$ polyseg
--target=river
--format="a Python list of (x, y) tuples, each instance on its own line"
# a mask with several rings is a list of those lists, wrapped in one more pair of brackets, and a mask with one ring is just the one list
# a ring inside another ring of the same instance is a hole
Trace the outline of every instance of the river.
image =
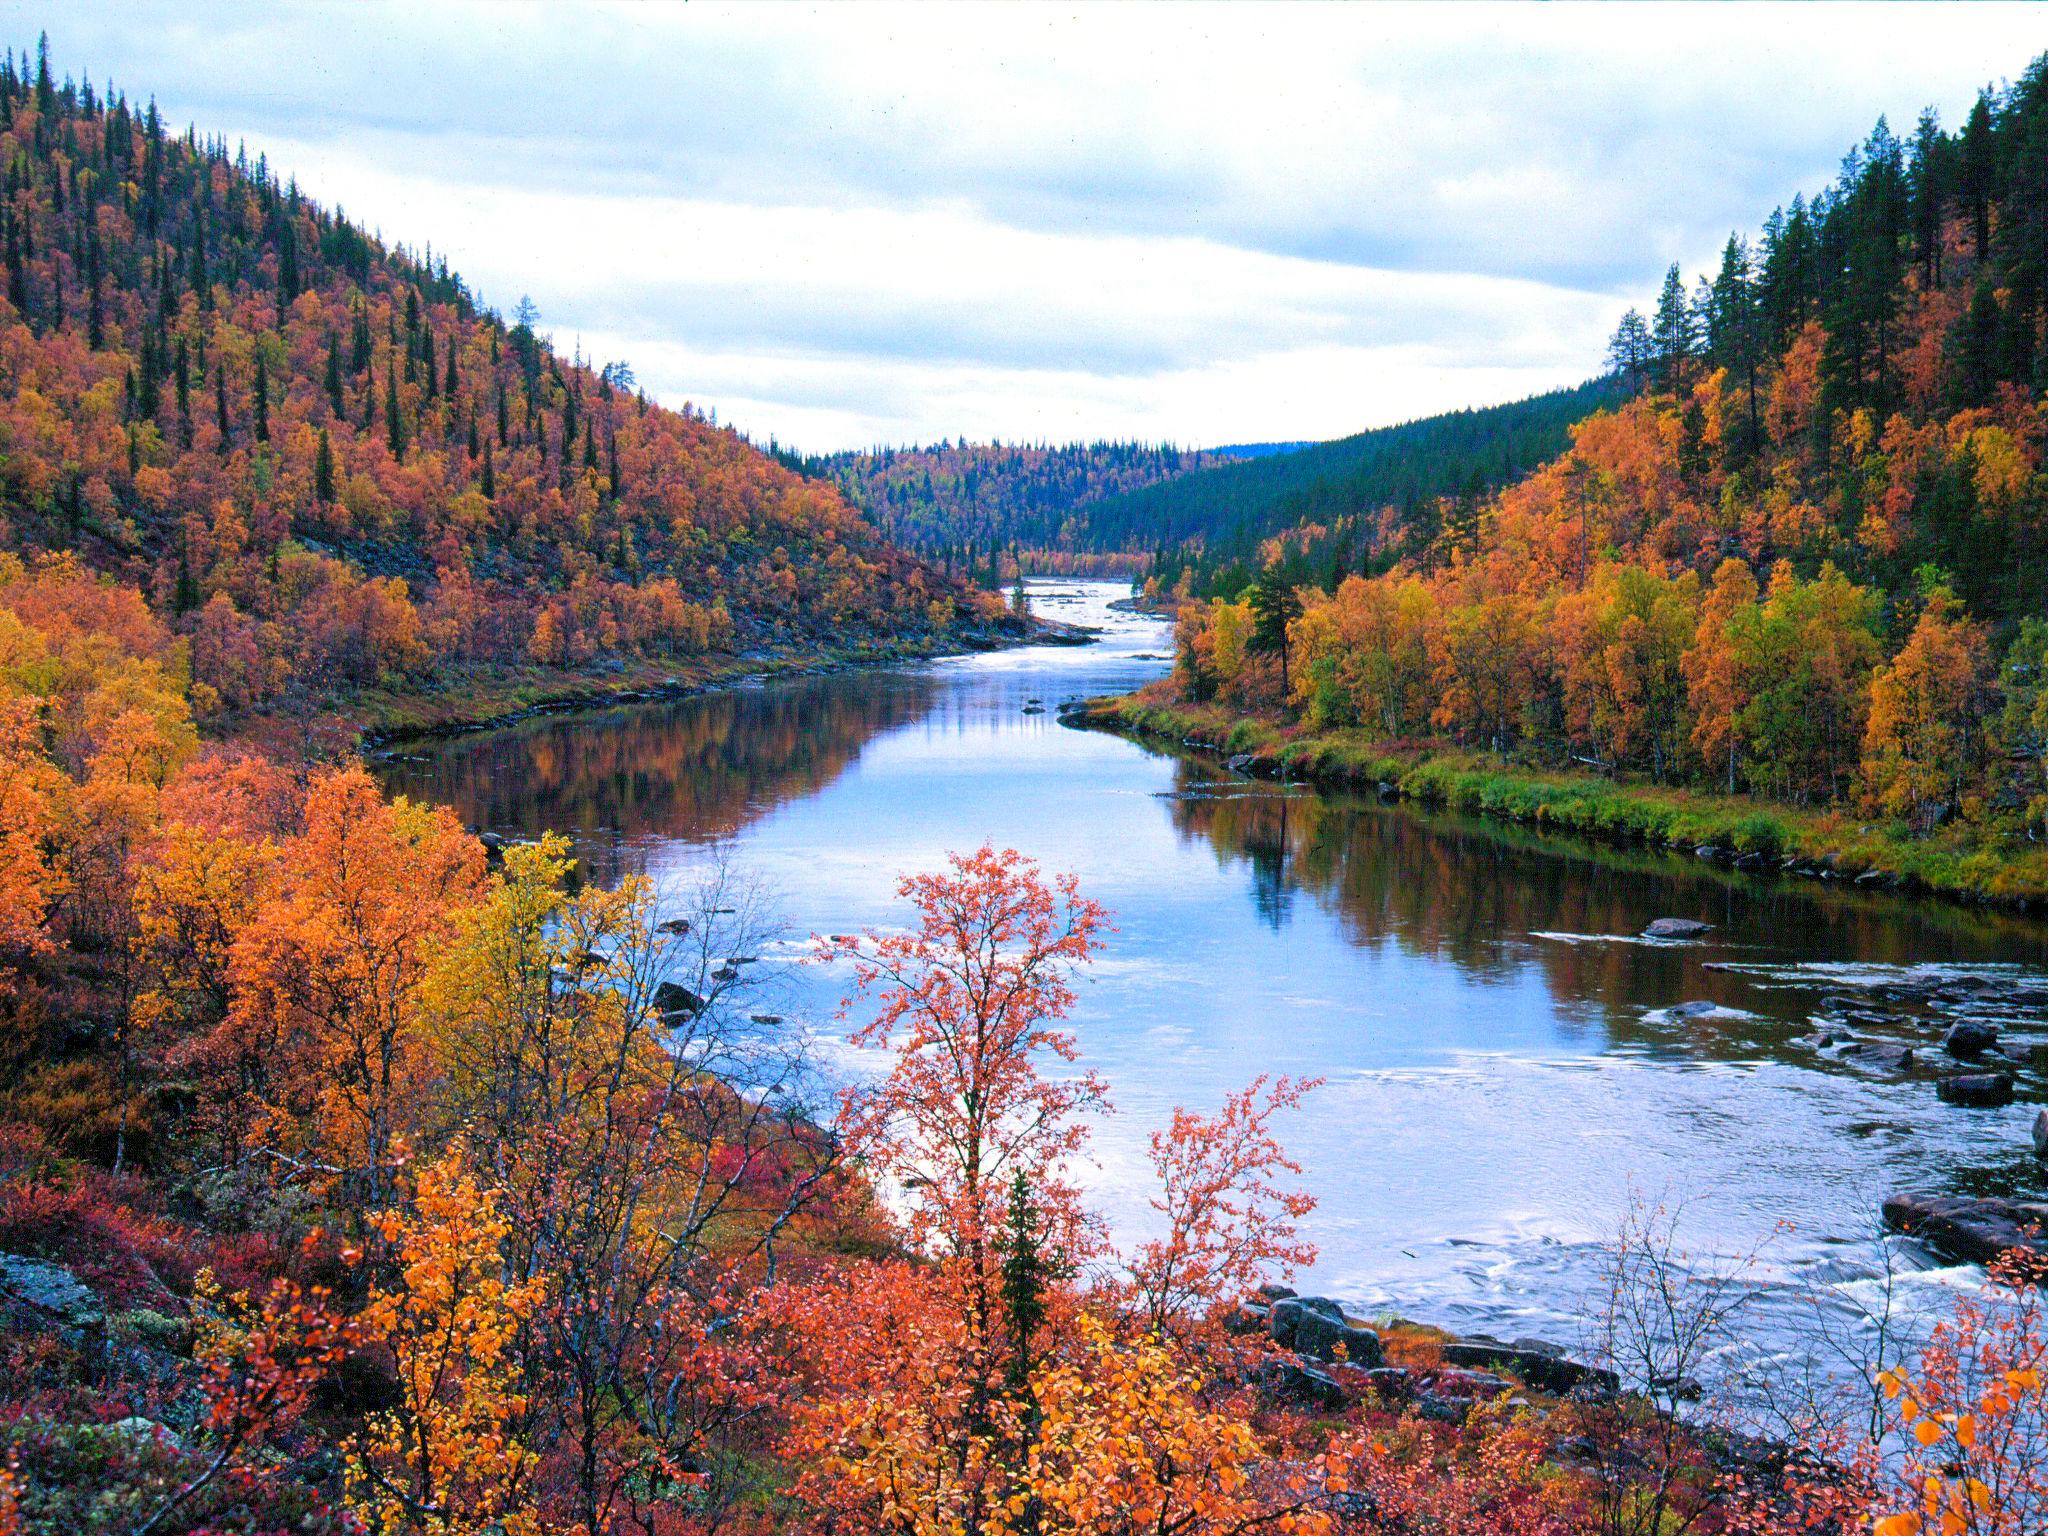
[[(1060, 701), (1129, 689), (1168, 670), (1169, 627), (1111, 606), (1121, 584), (1044, 580), (1031, 586), (1037, 611), (1100, 628), (1099, 641), (769, 683), (683, 701), (544, 718), (496, 731), (408, 745), (376, 765), (391, 789), (454, 806), (465, 821), (509, 836), (568, 832), (595, 879), (636, 868), (680, 886), (723, 844), (773, 889), (792, 942), (763, 952), (783, 1009), (836, 1039), (833, 1005), (845, 980), (796, 963), (801, 936), (899, 923), (895, 879), (989, 839), (1064, 871), (1113, 912), (1117, 930), (1082, 982), (1074, 1024), (1086, 1063), (1107, 1078), (1117, 1112), (1096, 1129), (1092, 1196), (1120, 1234), (1147, 1229), (1144, 1140), (1177, 1103), (1206, 1110), (1258, 1073), (1313, 1074), (1326, 1082), (1282, 1127), (1319, 1207), (1307, 1225), (1322, 1255), (1303, 1285), (1342, 1297), (1360, 1314), (1395, 1312), (1456, 1328), (1572, 1340), (1601, 1281), (1603, 1247), (1633, 1198), (1678, 1210), (1681, 1240), (1709, 1263), (1761, 1247), (1751, 1345), (1787, 1348), (1794, 1296), (1868, 1297), (1887, 1248), (1876, 1240), (1877, 1201), (1890, 1189), (2009, 1193), (2043, 1187), (2027, 1136), (2043, 1084), (2024, 1073), (2019, 1105), (1971, 1112), (1937, 1104), (1931, 1076), (1887, 1081), (1801, 1043), (1823, 991), (1933, 965), (1998, 976), (2048, 973), (2048, 924), (1769, 875), (1232, 776), (1217, 763), (1058, 723)], [(1974, 1278), (1893, 1242), (1903, 1287), (1932, 1291)], [(1630, 937), (1666, 914), (1716, 923), (1706, 942), (1662, 945)], [(2039, 1018), (2007, 1022), (2008, 1038), (2048, 1040)], [(1720, 1005), (1704, 1018), (1666, 1012), (1687, 1000)]]

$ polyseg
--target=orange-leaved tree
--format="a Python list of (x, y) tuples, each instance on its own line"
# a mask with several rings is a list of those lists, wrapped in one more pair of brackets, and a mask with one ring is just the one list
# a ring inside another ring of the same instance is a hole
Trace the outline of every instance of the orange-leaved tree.
[(1161, 1187), (1151, 1203), (1165, 1221), (1165, 1234), (1144, 1243), (1129, 1264), (1136, 1309), (1148, 1329), (1165, 1335), (1208, 1320), (1220, 1305), (1231, 1304), (1269, 1277), (1282, 1278), (1315, 1260), (1315, 1247), (1300, 1236), (1295, 1224), (1314, 1208), (1314, 1197), (1284, 1181), (1301, 1171), (1269, 1129), (1273, 1115), (1296, 1106), (1321, 1080), (1279, 1079), (1269, 1084), (1263, 1076), (1227, 1099), (1220, 1113), (1207, 1117), (1177, 1107), (1167, 1128), (1152, 1135), (1149, 1150)]
[(1023, 1510), (1040, 1536), (1237, 1536), (1257, 1530), (1317, 1536), (1334, 1528), (1325, 1496), (1346, 1492), (1345, 1456), (1316, 1456), (1284, 1464), (1266, 1456), (1241, 1404), (1207, 1401), (1202, 1378), (1153, 1337), (1121, 1342), (1097, 1318), (1082, 1316), (1078, 1349), (1041, 1371), (1034, 1384), (1043, 1423), (1031, 1452)]
[(820, 953), (853, 960), (857, 1000), (873, 997), (877, 1011), (852, 1037), (854, 1044), (892, 1052), (886, 1076), (845, 1096), (839, 1129), (869, 1168), (904, 1195), (913, 1243), (966, 1265), (972, 1347), (987, 1351), (998, 1263), (995, 1242), (1012, 1176), (1022, 1173), (1071, 1254), (1080, 1244), (1084, 1222), (1063, 1166), (1085, 1141), (1084, 1113), (1104, 1105), (1103, 1083), (1090, 1071), (1046, 1075), (1044, 1063), (1077, 1061), (1075, 1037), (1055, 1024), (1074, 1006), (1071, 971), (1097, 951), (1108, 916), (1066, 874), (1046, 883), (1035, 864), (1013, 851), (985, 846), (971, 854), (950, 856), (948, 871), (905, 877), (898, 890), (918, 912), (912, 931), (826, 941)]
[(1045, 1066), (1076, 1061), (1076, 1041), (1056, 1023), (1073, 1007), (1072, 970), (1095, 953), (1107, 915), (1066, 875), (1048, 881), (1018, 853), (986, 846), (899, 886), (918, 914), (913, 929), (821, 941), (820, 958), (851, 960), (857, 985), (845, 1009), (871, 999), (876, 1011), (852, 1036), (856, 1044), (890, 1051), (890, 1068), (879, 1080), (844, 1095), (839, 1127), (849, 1149), (899, 1200), (919, 1262), (879, 1263), (850, 1291), (829, 1287), (849, 1305), (829, 1329), (837, 1349), (798, 1416), (796, 1444), (818, 1451), (834, 1486), (819, 1493), (837, 1511), (862, 1510), (880, 1530), (975, 1532), (999, 1529), (1021, 1491), (1022, 1454), (1015, 1365), (1020, 1349), (1004, 1298), (1006, 1200), (1020, 1178), (1038, 1202), (1032, 1239), (1071, 1259), (1093, 1240), (1065, 1167), (1086, 1136), (1082, 1114), (1103, 1104), (1103, 1086), (1091, 1072), (1046, 1073)]
[(456, 1147), (419, 1172), (410, 1210), (384, 1212), (376, 1226), (393, 1253), (394, 1277), (376, 1289), (358, 1323), (363, 1337), (389, 1351), (397, 1382), (394, 1405), (372, 1416), (350, 1458), (351, 1506), (377, 1536), (422, 1532), (432, 1536), (539, 1536), (544, 1528), (527, 1487), (538, 1459), (516, 1433), (526, 1408), (516, 1341), (523, 1323), (543, 1298), (541, 1281), (510, 1282), (501, 1248), (509, 1229), (492, 1190), (478, 1186)]
[(2048, 1319), (2043, 1316), (2039, 1263), (2014, 1252), (1994, 1267), (1984, 1295), (1965, 1297), (1935, 1329), (1915, 1368), (1885, 1371), (1879, 1378), (1905, 1445), (1894, 1493), (1880, 1502), (1873, 1528), (1877, 1536), (2019, 1536), (2048, 1528)]

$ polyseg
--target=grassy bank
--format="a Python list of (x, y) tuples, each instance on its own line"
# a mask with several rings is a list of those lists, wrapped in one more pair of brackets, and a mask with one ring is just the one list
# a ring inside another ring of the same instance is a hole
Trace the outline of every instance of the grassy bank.
[(1841, 811), (1810, 811), (1749, 798), (1620, 782), (1587, 774), (1544, 771), (1435, 745), (1379, 742), (1358, 731), (1315, 732), (1215, 707), (1182, 705), (1148, 691), (1090, 702), (1067, 715), (1068, 720), (1201, 748), (1236, 760), (1253, 774), (1398, 795), (1431, 805), (1612, 840), (1688, 850), (1737, 864), (2036, 910), (2048, 908), (2048, 850), (1995, 828), (1959, 824), (1922, 838), (1898, 823), (1872, 822)]

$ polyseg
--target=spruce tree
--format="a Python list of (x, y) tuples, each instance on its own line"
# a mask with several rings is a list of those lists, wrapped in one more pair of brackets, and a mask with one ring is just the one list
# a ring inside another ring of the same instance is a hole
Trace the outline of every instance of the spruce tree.
[(319, 432), (315, 466), (315, 499), (324, 504), (332, 502), (335, 498), (334, 467), (329, 432), (324, 426)]
[(385, 397), (388, 448), (394, 458), (403, 458), (405, 446), (405, 438), (400, 413), (400, 405), (394, 364), (387, 357), (387, 375)]

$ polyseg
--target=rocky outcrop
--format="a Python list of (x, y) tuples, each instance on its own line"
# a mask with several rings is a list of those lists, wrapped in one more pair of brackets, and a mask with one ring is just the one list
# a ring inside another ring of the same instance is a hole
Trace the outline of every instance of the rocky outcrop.
[(1945, 1257), (1966, 1262), (1991, 1263), (2007, 1250), (2017, 1249), (2048, 1258), (2048, 1204), (1991, 1198), (1949, 1197), (1904, 1193), (1887, 1197), (1881, 1209), (1886, 1226), (1916, 1238)]
[(64, 1330), (82, 1334), (103, 1330), (107, 1316), (98, 1297), (65, 1266), (29, 1257), (0, 1252), (0, 1295)]
[(1616, 1372), (1570, 1359), (1563, 1350), (1542, 1340), (1518, 1339), (1510, 1343), (1484, 1335), (1474, 1335), (1442, 1347), (1442, 1358), (1450, 1365), (1483, 1369), (1505, 1370), (1537, 1390), (1562, 1396), (1584, 1387), (1603, 1396), (1620, 1392), (1620, 1381)]

